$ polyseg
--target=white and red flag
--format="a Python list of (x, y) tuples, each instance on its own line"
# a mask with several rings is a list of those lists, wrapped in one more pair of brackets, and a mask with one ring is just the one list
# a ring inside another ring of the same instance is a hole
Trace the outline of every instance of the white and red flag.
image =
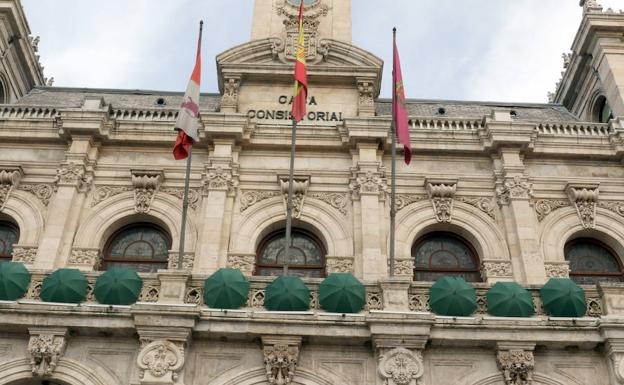
[(198, 133), (198, 123), (201, 73), (201, 56), (202, 24), (201, 22), (197, 50), (196, 61), (195, 66), (188, 84), (180, 110), (175, 125), (175, 129), (179, 132), (173, 150), (174, 159), (178, 160), (184, 159), (189, 156), (189, 150), (193, 143), (199, 140)]

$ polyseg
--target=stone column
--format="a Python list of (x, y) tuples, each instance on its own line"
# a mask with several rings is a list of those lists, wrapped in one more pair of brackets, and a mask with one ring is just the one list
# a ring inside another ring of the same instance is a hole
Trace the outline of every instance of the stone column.
[(388, 187), (385, 178), (385, 171), (377, 160), (377, 144), (358, 144), (359, 154), (359, 160), (356, 167), (353, 171), (353, 176), (350, 186), (354, 202), (355, 226), (360, 232), (361, 247), (355, 250), (361, 249), (361, 260), (355, 262), (356, 275), (361, 271), (363, 280), (376, 280), (387, 277), (388, 265), (385, 251), (386, 237), (386, 225), (387, 219), (384, 214), (386, 193)]
[[(517, 280), (527, 284), (543, 284), (546, 279), (544, 261), (539, 250), (537, 229), (538, 225), (537, 221), (530, 206), (530, 198), (532, 194), (532, 186), (525, 174), (522, 158), (519, 150), (503, 148), (499, 153), (500, 158), (494, 160), (499, 172), (496, 191), (503, 216), (512, 262), (513, 269)], [(522, 273), (520, 277), (518, 272)]]
[(206, 167), (206, 177), (204, 181), (202, 206), (199, 221), (199, 235), (194, 272), (203, 274), (212, 273), (220, 267), (226, 267), (227, 246), (236, 186), (238, 185), (238, 167), (234, 162), (235, 153), (234, 149), (235, 141), (230, 139), (214, 139), (214, 149), (211, 154), (209, 163)]

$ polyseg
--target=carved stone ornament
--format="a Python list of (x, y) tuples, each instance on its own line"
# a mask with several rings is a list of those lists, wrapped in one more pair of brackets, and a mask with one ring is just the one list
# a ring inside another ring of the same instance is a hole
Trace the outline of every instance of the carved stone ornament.
[[(188, 270), (192, 270), (194, 263), (194, 257), (195, 257), (194, 253), (185, 253), (182, 260), (182, 269)], [(175, 251), (170, 251), (168, 255), (168, 269), (178, 269), (179, 252)]]
[(577, 186), (573, 185), (569, 185), (565, 188), (571, 203), (575, 206), (578, 215), (584, 228), (595, 228), (596, 206), (598, 199), (599, 192), (598, 189), (598, 185)]
[(495, 214), (494, 212), (495, 208), (495, 204), (493, 202), (493, 198), (479, 197), (456, 197), (455, 200), (468, 204), (475, 207), (485, 213), (493, 219), (495, 219)]
[(22, 176), (22, 173), (20, 169), (0, 169), (0, 212), (2, 211), (14, 188), (16, 188)]
[(48, 184), (20, 184), (18, 188), (20, 190), (29, 192), (33, 194), (41, 201), (44, 206), (48, 206), (49, 203), (53, 195), (57, 190), (57, 186)]
[(157, 340), (143, 346), (137, 358), (137, 364), (140, 370), (139, 375), (142, 382), (151, 383), (173, 383), (177, 381), (180, 369), (182, 369), (185, 360), (183, 346), (179, 346), (171, 341), (163, 340)]
[(373, 79), (358, 79), (357, 84), (359, 97), (358, 102), (358, 112), (359, 116), (373, 116), (375, 112), (374, 101), (375, 94), (374, 83)]
[[(198, 206), (200, 198), (200, 192), (196, 189), (190, 188), (188, 192), (188, 205), (191, 209), (196, 210)], [(183, 201), (184, 197), (184, 188), (161, 188), (158, 193), (163, 193), (171, 195), (176, 197)]]
[(510, 262), (504, 261), (483, 261), (481, 268), (481, 273), (482, 277), (487, 278), (509, 278), (513, 277), (512, 270), (512, 266)]
[[(309, 186), (309, 177), (293, 177), (292, 202), (292, 212), (293, 218), (300, 218), (303, 208), (307, 191)], [(287, 205), (289, 185), (289, 178), (281, 176), (278, 178), (282, 194), (285, 210), (287, 210)]]
[(102, 187), (97, 187), (93, 193), (91, 202), (90, 206), (93, 207), (101, 202), (106, 200), (111, 197), (128, 191), (132, 191), (134, 188), (127, 186), (100, 186)]
[(599, 202), (598, 201), (597, 206), (608, 210), (613, 212), (623, 217), (624, 217), (624, 202), (622, 201), (608, 201), (606, 202)]
[(395, 207), (397, 212), (403, 209), (413, 203), (421, 201), (427, 198), (425, 195), (411, 194), (397, 194), (395, 200)]
[(240, 84), (240, 76), (236, 76), (232, 77), (226, 76), (224, 80), (223, 87), (223, 94), (221, 100), (221, 111), (224, 112), (225, 111), (236, 112), (238, 107), (238, 96)]
[(233, 171), (229, 168), (225, 168), (221, 166), (218, 166), (209, 168), (207, 172), (206, 179), (204, 182), (204, 189), (208, 191), (214, 190), (219, 191), (227, 191), (228, 193), (232, 193), (237, 185), (236, 181), (233, 177)]
[(418, 385), (422, 384), (422, 377), (424, 373), (424, 368), (422, 352), (418, 351), (413, 351), (400, 347), (398, 347), (387, 352), (382, 355), (379, 360), (379, 373), (384, 381), (384, 385)]
[(504, 181), (502, 186), (499, 186), (496, 190), (498, 197), (499, 205), (508, 205), (513, 200), (528, 200), (532, 195), (532, 186), (525, 177), (519, 176), (517, 175), (512, 178), (508, 178)]
[(92, 267), (93, 269), (97, 269), (99, 266), (101, 261), (100, 254), (100, 250), (93, 248), (76, 248), (71, 250), (71, 254), (68, 261), (69, 265), (76, 265)]
[(336, 273), (354, 273), (354, 257), (342, 257), (326, 256), (326, 266), (327, 274)]
[(282, 195), (277, 191), (245, 191), (241, 193), (240, 202), (240, 211), (243, 212), (254, 205), (264, 200)]
[(533, 352), (522, 350), (506, 350), (504, 351), (499, 351), (497, 355), (497, 364), (503, 375), (506, 385), (532, 385), (533, 382), (534, 360)]
[(342, 215), (347, 215), (347, 210), (348, 202), (347, 195), (343, 193), (338, 193), (316, 192), (312, 192), (308, 194), (310, 198), (314, 198), (324, 202), (328, 204), (339, 211)]
[(253, 272), (255, 268), (256, 256), (255, 254), (230, 254), (227, 258), (227, 267), (237, 269), (241, 271), (244, 275), (249, 277), (253, 275)]
[(570, 267), (568, 262), (551, 263), (545, 262), (545, 269), (547, 278), (569, 278)]
[(132, 170), (132, 183), (134, 188), (135, 210), (138, 213), (148, 213), (150, 210), (154, 199), (162, 183), (163, 179), (162, 172), (156, 171), (150, 171)]
[(414, 258), (408, 259), (399, 259), (395, 261), (395, 265), (394, 272), (396, 276), (413, 277), (414, 273)]
[(535, 202), (534, 207), (539, 222), (543, 221), (547, 215), (560, 208), (569, 206), (571, 202), (563, 200), (542, 199)]
[(12, 261), (30, 265), (34, 264), (38, 248), (37, 246), (15, 245), (12, 252)]
[(363, 195), (377, 195), (383, 199), (388, 189), (388, 186), (384, 177), (383, 172), (374, 172), (369, 170), (365, 172), (358, 172), (355, 178), (351, 180), (350, 187), (354, 199), (358, 199)]
[(54, 181), (58, 186), (76, 186), (80, 192), (87, 192), (93, 179), (92, 175), (87, 173), (85, 166), (73, 163), (70, 162), (62, 165), (57, 170), (57, 174)]
[(601, 13), (604, 7), (595, 0), (580, 0), (579, 4), (582, 8), (583, 6), (584, 13)]
[(452, 216), (453, 201), (456, 190), (456, 183), (427, 183), (427, 191), (433, 206), (436, 218), (438, 222), (451, 222)]
[(265, 345), (263, 349), (264, 361), (268, 383), (272, 385), (284, 385), (291, 384), (294, 377), (299, 356), (299, 346), (295, 345), (281, 344), (277, 344), (273, 345)]
[(48, 332), (42, 331), (34, 331), (30, 330), (31, 334), (27, 349), (30, 356), (30, 362), (33, 376), (45, 377), (53, 374), (58, 364), (59, 359), (63, 356), (66, 346), (66, 330), (61, 330)]
[(615, 378), (618, 382), (618, 384), (624, 384), (624, 341), (617, 339), (610, 339), (606, 345), (607, 349), (607, 354), (611, 361), (611, 365), (613, 373)]

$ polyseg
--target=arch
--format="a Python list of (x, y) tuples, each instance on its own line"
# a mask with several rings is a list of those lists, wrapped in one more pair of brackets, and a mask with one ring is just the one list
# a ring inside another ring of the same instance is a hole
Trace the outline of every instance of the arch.
[(462, 237), (454, 233), (436, 231), (425, 234), (416, 240), (412, 247), (412, 258), (414, 258), (414, 281), (432, 281), (443, 275), (461, 276), (467, 281), (478, 282), (482, 281), (480, 270), (480, 261), (478, 255), (471, 244)]
[(468, 241), (475, 248), (480, 261), (491, 260), (499, 260), (510, 261), (510, 256), (506, 239), (496, 223), (486, 214), (474, 207), (462, 202), (454, 202), (453, 208), (452, 219), (451, 223), (441, 223), (437, 221), (432, 207), (429, 201), (421, 201), (409, 205), (398, 213), (396, 223), (397, 259), (410, 259), (412, 246), (416, 240), (428, 233), (436, 231), (443, 231), (455, 233)]
[(542, 223), (539, 229), (539, 239), (544, 260), (547, 262), (565, 262), (564, 248), (567, 242), (573, 239), (582, 237), (593, 238), (603, 243), (613, 249), (618, 256), (624, 256), (624, 219), (618, 215), (608, 210), (601, 208), (596, 208), (596, 221), (594, 229), (585, 229), (582, 225), (575, 208), (571, 207), (566, 207), (557, 210), (550, 214)]
[[(86, 366), (75, 360), (67, 358), (61, 358), (52, 376), (46, 379), (53, 381), (56, 380), (71, 385), (121, 385), (117, 378), (113, 377), (104, 370), (90, 363), (90, 366)], [(29, 358), (21, 358), (0, 364), (0, 373), (3, 373), (0, 377), (0, 385), (9, 385), (20, 380), (29, 379), (33, 377)]]
[(33, 196), (26, 192), (14, 189), (1, 212), (11, 219), (16, 224), (19, 229), (20, 235), (18, 243), (21, 245), (37, 245), (44, 228), (45, 222), (43, 214), (47, 209)]
[[(199, 383), (199, 385), (263, 385), (267, 384), (266, 368), (254, 368), (233, 377), (230, 373), (225, 373), (210, 382), (205, 384)], [(325, 371), (320, 375), (310, 370), (298, 367), (293, 380), (293, 385), (347, 385), (349, 382), (332, 373)]]
[[(505, 383), (504, 379), (501, 373), (495, 373), (487, 376), (477, 381), (470, 384), (471, 385), (504, 385)], [(536, 385), (569, 385), (571, 384), (561, 382), (541, 373), (533, 373), (533, 383)], [(578, 385), (583, 385), (585, 384), (575, 383)]]
[[(73, 247), (80, 248), (97, 248), (101, 250), (108, 239), (114, 232), (127, 225), (136, 222), (150, 222), (160, 226), (169, 232), (173, 245), (177, 245), (180, 239), (181, 217), (182, 208), (178, 198), (164, 194), (156, 194), (148, 214), (136, 214), (133, 192), (126, 192), (116, 196), (112, 199), (108, 199), (100, 203), (91, 209), (86, 218), (79, 226), (74, 240)], [(189, 214), (187, 218), (185, 246), (186, 250), (195, 250), (197, 235), (197, 229), (194, 221)]]
[[(334, 208), (330, 208), (324, 203), (314, 199), (306, 199), (301, 216), (293, 225), (314, 232), (324, 243), (328, 256), (348, 256), (353, 255), (353, 239), (347, 227), (347, 219)], [(231, 253), (254, 254), (260, 241), (271, 232), (280, 228), (285, 220), (285, 212), (281, 196), (262, 201), (246, 210), (240, 219), (238, 226), (234, 226), (230, 242)]]

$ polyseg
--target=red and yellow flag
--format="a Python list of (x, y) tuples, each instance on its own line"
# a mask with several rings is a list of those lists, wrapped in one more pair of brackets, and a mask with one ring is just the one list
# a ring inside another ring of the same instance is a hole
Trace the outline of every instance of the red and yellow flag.
[(303, 15), (304, 0), (300, 0), (299, 19), (299, 34), (296, 49), (296, 56), (294, 77), (295, 81), (294, 90), (294, 99), (291, 113), (293, 119), (297, 122), (301, 121), (304, 117), (306, 113), (307, 87), (307, 81), (305, 42), (304, 34)]

